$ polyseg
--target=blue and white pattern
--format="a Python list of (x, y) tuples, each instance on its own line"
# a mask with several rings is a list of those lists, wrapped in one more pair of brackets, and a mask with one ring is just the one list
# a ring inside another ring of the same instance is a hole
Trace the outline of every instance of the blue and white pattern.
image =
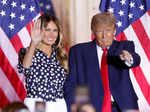
[(66, 71), (59, 63), (59, 62), (56, 57), (56, 52), (54, 49), (51, 57), (49, 57), (39, 49), (37, 49), (36, 52), (35, 56), (33, 57), (32, 64), (29, 68), (24, 68), (21, 63), (18, 64), (18, 68), (19, 72), (20, 72), (24, 73), (26, 77), (26, 81), (27, 97), (30, 98), (40, 98), (44, 100), (42, 101), (54, 101), (58, 98), (63, 98), (63, 88), (66, 77)]

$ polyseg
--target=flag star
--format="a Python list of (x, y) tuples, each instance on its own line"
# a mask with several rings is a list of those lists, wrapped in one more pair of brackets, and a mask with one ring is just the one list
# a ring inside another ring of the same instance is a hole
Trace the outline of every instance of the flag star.
[(21, 8), (23, 11), (26, 7), (26, 5), (25, 4), (21, 4)]
[(51, 6), (50, 5), (46, 5), (46, 9), (49, 10), (50, 10)]
[(118, 21), (117, 24), (118, 27), (121, 27), (122, 26), (122, 22), (120, 21)]
[(0, 12), (1, 16), (5, 16), (6, 14), (7, 13), (3, 10)]
[(13, 30), (14, 28), (14, 24), (10, 24), (8, 27), (11, 29), (9, 30)]
[(3, 0), (1, 1), (3, 5), (6, 5), (7, 4), (7, 0)]
[(124, 11), (121, 10), (117, 13), (121, 16), (125, 15), (124, 14)]
[(144, 5), (141, 5), (139, 8), (142, 10), (144, 10)]
[(119, 2), (123, 5), (125, 5), (126, 4), (126, 0), (122, 0)]
[(42, 3), (40, 3), (40, 7), (43, 7), (45, 5)]
[(11, 2), (12, 7), (17, 7), (16, 3), (17, 5), (17, 3), (13, 1), (12, 4)]
[(15, 13), (11, 12), (10, 17), (11, 15), (11, 19), (12, 19), (16, 17)]
[(116, 0), (112, 0), (112, 2), (116, 2)]
[(19, 17), (22, 22), (24, 19), (24, 15), (22, 15)]
[(133, 14), (131, 13), (130, 12), (128, 16), (130, 20), (132, 17), (133, 19)]
[(111, 8), (111, 7), (107, 10), (111, 13), (113, 13), (114, 12), (114, 8)]
[(30, 10), (31, 12), (35, 11), (35, 7), (31, 6), (30, 5)]
[(135, 7), (135, 3), (133, 2), (132, 2), (129, 4), (131, 8)]

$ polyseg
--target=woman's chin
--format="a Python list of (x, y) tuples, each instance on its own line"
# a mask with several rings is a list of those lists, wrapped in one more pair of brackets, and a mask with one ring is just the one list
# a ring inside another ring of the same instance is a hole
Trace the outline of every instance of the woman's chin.
[(42, 41), (42, 44), (49, 46), (51, 46), (55, 43), (53, 42), (49, 42), (51, 41), (47, 42)]

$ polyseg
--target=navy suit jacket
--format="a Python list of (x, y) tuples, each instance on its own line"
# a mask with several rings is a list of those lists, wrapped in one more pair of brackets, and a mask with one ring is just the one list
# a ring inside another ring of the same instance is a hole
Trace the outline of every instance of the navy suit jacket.
[[(95, 40), (90, 42), (78, 44), (70, 48), (69, 55), (69, 75), (66, 80), (65, 89), (65, 99), (67, 103), (68, 109), (70, 109), (70, 105), (74, 103), (74, 90), (77, 85), (85, 85), (89, 87), (90, 93), (90, 101), (94, 106), (96, 108), (96, 112), (102, 112), (102, 107), (104, 95), (104, 90), (99, 65), (97, 51), (96, 42)], [(140, 63), (140, 57), (135, 51), (134, 43), (131, 41), (121, 41), (121, 42), (114, 40), (108, 51), (107, 55), (108, 63), (109, 78), (110, 88), (111, 93), (113, 97), (119, 106), (121, 110), (130, 109), (138, 109), (137, 101), (138, 99), (135, 93), (129, 77), (129, 68), (135, 67), (139, 65)], [(133, 59), (134, 64), (130, 67), (126, 66), (124, 62), (120, 60), (119, 55), (122, 50), (126, 50), (132, 54)]]

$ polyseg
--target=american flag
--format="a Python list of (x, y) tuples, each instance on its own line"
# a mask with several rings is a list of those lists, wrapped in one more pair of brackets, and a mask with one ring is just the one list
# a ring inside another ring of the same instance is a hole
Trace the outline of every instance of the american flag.
[(55, 15), (54, 9), (52, 4), (51, 0), (39, 0), (41, 11), (46, 13)]
[[(35, 0), (0, 0), (0, 106), (1, 108), (5, 106), (7, 104), (14, 101), (23, 101), (26, 95), (26, 91), (24, 85), (24, 79), (23, 74), (19, 74), (16, 67), (18, 62), (18, 52), (20, 48), (29, 46), (30, 40), (31, 42), (30, 33), (30, 24), (32, 24), (34, 20), (35, 19), (36, 19), (40, 16), (41, 12), (40, 8), (39, 1)], [(45, 0), (43, 0), (44, 3)]]
[(119, 40), (133, 40), (135, 44), (135, 49), (137, 53), (141, 56), (141, 62), (140, 66), (137, 67), (132, 69), (130, 72), (131, 73), (130, 76), (135, 90), (139, 99), (138, 102), (140, 109), (141, 112), (150, 112), (150, 0), (101, 0), (100, 7), (99, 6), (100, 11), (105, 12), (103, 11), (108, 11), (112, 13), (116, 16), (117, 22), (117, 30), (116, 39)]

